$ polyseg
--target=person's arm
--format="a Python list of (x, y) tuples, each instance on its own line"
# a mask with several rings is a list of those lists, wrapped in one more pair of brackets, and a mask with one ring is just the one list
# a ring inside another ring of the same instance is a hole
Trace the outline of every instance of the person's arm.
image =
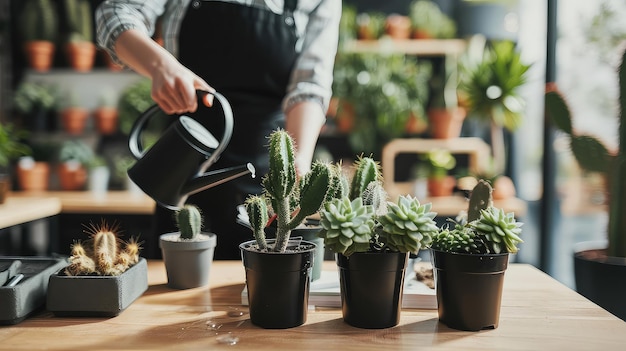
[(331, 95), (334, 62), (338, 44), (339, 22), (341, 15), (341, 2), (334, 0), (322, 0), (317, 8), (311, 13), (303, 40), (303, 49), (297, 61), (283, 106), (286, 116), (286, 123), (285, 127), (294, 140), (297, 148), (296, 166), (300, 174), (306, 173), (310, 168), (319, 133), (325, 122), (326, 114)]
[[(178, 62), (175, 57), (149, 37), (154, 33), (156, 21), (164, 13), (168, 0), (155, 0), (151, 1), (127, 0), (123, 1), (107, 0), (96, 9), (96, 25), (98, 42), (99, 46), (107, 50), (116, 61), (151, 79), (152, 83), (152, 98), (167, 114), (180, 113), (196, 110), (197, 106), (196, 89), (212, 91), (214, 90), (203, 80)], [(211, 105), (211, 98), (209, 94), (205, 103)]]

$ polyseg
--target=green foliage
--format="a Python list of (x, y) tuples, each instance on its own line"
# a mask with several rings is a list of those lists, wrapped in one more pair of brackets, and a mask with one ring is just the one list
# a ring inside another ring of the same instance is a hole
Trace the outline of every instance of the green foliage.
[(30, 155), (32, 151), (29, 146), (25, 143), (23, 141), (28, 134), (25, 130), (18, 129), (11, 123), (0, 123), (0, 168), (8, 166), (11, 161), (21, 156)]
[(607, 183), (607, 192), (609, 196), (608, 255), (618, 257), (626, 257), (626, 188), (622, 182), (626, 174), (626, 146), (624, 142), (626, 138), (626, 123), (624, 119), (626, 115), (626, 51), (624, 51), (619, 69), (619, 104), (620, 112), (618, 116), (619, 120), (619, 129), (618, 133), (619, 141), (618, 150), (614, 154), (598, 139), (574, 130), (571, 111), (563, 95), (556, 90), (552, 89), (545, 93), (545, 103), (547, 115), (555, 126), (570, 137), (570, 145), (575, 158), (582, 169), (603, 174)]
[(456, 158), (446, 149), (442, 149), (436, 148), (430, 150), (426, 153), (420, 157), (427, 162), (428, 175), (432, 178), (441, 178), (446, 176), (450, 170), (452, 170), (456, 165)]
[(357, 37), (364, 39), (378, 39), (382, 37), (385, 32), (385, 28), (386, 16), (384, 13), (376, 12), (372, 12), (370, 13), (359, 13), (356, 17), (356, 21), (357, 29), (361, 34)]
[(32, 82), (23, 82), (18, 85), (13, 98), (13, 101), (17, 112), (27, 114), (37, 111), (40, 109), (48, 110), (53, 108), (56, 106), (57, 98), (52, 87), (49, 86), (42, 83)]
[(19, 15), (19, 21), (18, 21), (21, 37), (24, 42), (40, 40), (55, 42), (57, 38), (58, 28), (58, 17), (55, 4), (52, 0), (26, 0), (22, 9)]
[(527, 72), (531, 66), (522, 62), (520, 53), (516, 51), (513, 41), (494, 41), (491, 46), (486, 46), (480, 58), (472, 58), (466, 57), (461, 66), (461, 79), (459, 89), (465, 95), (468, 111), (468, 117), (480, 119), (496, 126), (503, 127), (510, 131), (515, 131), (520, 125), (525, 102), (519, 94), (519, 88), (527, 82)]
[(333, 88), (334, 96), (352, 105), (355, 111), (355, 118), (354, 129), (349, 136), (350, 145), (355, 152), (376, 155), (380, 154), (384, 145), (391, 140), (403, 136), (406, 132), (406, 126), (411, 114), (423, 119), (425, 115), (424, 109), (428, 96), (428, 82), (431, 76), (432, 68), (428, 62), (417, 62), (414, 57), (397, 54), (386, 55), (378, 54), (340, 54), (336, 58), (334, 73)]
[[(269, 172), (263, 177), (262, 184), (265, 191), (260, 195), (250, 195), (245, 202), (247, 211), (253, 231), (254, 236), (260, 249), (281, 252), (285, 252), (290, 237), (291, 231), (297, 227), (309, 216), (319, 211), (324, 201), (328, 200), (330, 194), (335, 194), (337, 190), (332, 187), (338, 184), (337, 177), (337, 168), (330, 164), (319, 161), (314, 162), (310, 171), (298, 179), (296, 175), (294, 149), (292, 137), (284, 130), (278, 128), (269, 136)], [(274, 247), (270, 248), (265, 241), (265, 227), (267, 223), (266, 216), (269, 211), (268, 202), (276, 218), (277, 224), (276, 239)]]
[[(125, 88), (121, 93), (118, 105), (119, 121), (119, 127), (121, 132), (127, 135), (129, 134), (135, 121), (140, 115), (156, 103), (151, 97), (151, 81), (148, 79), (142, 79)], [(162, 118), (153, 118), (152, 120), (156, 121), (160, 120), (163, 123), (167, 120), (165, 114)], [(163, 127), (163, 125), (155, 126), (158, 129)]]
[(200, 209), (196, 206), (192, 204), (186, 204), (175, 212), (175, 218), (176, 224), (180, 232), (180, 238), (187, 240), (193, 240), (199, 236), (202, 228), (202, 217)]
[[(491, 186), (485, 180), (480, 180), (472, 192), (470, 202), (470, 211), (472, 215), (465, 218), (462, 217), (453, 222), (453, 228), (443, 227), (439, 233), (434, 236), (431, 248), (442, 251), (471, 254), (515, 253), (518, 251), (517, 245), (523, 242), (520, 236), (522, 223), (516, 221), (513, 213), (505, 213), (504, 210), (493, 207)], [(476, 218), (473, 213), (479, 211), (480, 215)]]
[(93, 14), (91, 8), (90, 0), (64, 0), (64, 4), (65, 14), (69, 32), (67, 41), (82, 41), (93, 42)]
[(457, 29), (455, 21), (442, 12), (438, 5), (430, 0), (416, 0), (410, 3), (409, 15), (412, 24), (413, 30), (418, 30), (429, 34), (432, 38), (441, 39), (446, 39), (455, 38)]
[(59, 150), (59, 162), (76, 162), (82, 164), (80, 165), (88, 166), (89, 164), (95, 156), (94, 152), (86, 143), (81, 140), (77, 139), (71, 139), (63, 142)]

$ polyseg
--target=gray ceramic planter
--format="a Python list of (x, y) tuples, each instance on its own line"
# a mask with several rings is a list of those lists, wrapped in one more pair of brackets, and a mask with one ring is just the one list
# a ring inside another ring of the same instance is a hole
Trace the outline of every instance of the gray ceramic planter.
[(148, 286), (147, 275), (147, 263), (144, 258), (140, 258), (139, 262), (119, 276), (68, 276), (56, 274), (50, 276), (47, 299), (47, 309), (58, 316), (97, 317), (112, 317), (118, 315), (146, 291)]
[[(0, 285), (0, 324), (17, 324), (27, 317), (35, 311), (45, 306), (49, 277), (60, 269), (67, 265), (67, 260), (60, 258), (28, 257), (4, 257), (0, 259), (0, 278), (2, 282)], [(6, 280), (17, 274), (23, 274), (25, 278), (13, 287), (3, 286)], [(12, 262), (17, 260), (21, 261), (21, 265), (17, 267), (9, 272), (9, 267)], [(2, 273), (7, 274), (2, 278)]]
[(159, 244), (166, 270), (168, 282), (168, 286), (175, 289), (186, 289), (204, 286), (208, 284), (210, 269), (213, 259), (214, 250), (217, 242), (216, 234), (210, 233), (201, 233), (199, 239), (194, 241), (186, 240), (180, 240), (178, 231), (161, 235), (159, 240)]

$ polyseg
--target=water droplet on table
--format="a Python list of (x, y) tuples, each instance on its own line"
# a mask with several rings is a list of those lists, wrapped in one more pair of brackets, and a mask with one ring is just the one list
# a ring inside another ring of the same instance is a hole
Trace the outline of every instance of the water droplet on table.
[(216, 337), (217, 342), (221, 344), (232, 345), (234, 345), (238, 343), (239, 339), (239, 337), (235, 336), (230, 333), (226, 334)]

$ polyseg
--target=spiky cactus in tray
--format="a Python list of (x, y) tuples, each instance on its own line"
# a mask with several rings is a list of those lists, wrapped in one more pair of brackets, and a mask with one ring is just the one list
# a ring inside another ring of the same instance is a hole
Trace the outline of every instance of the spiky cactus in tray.
[(472, 191), (470, 198), (470, 204), (466, 219), (462, 217), (452, 222), (452, 228), (445, 226), (433, 239), (432, 248), (441, 251), (472, 254), (514, 253), (518, 251), (517, 244), (524, 242), (520, 237), (522, 223), (515, 220), (514, 213), (506, 213), (502, 210), (493, 206), (491, 185), (486, 181), (481, 179)]
[(122, 243), (118, 236), (118, 229), (117, 225), (110, 225), (103, 222), (99, 225), (91, 225), (86, 232), (90, 235), (89, 239), (83, 242), (78, 241), (73, 244), (71, 250), (70, 263), (64, 270), (65, 274), (69, 276), (88, 275), (113, 276), (117, 276), (123, 273), (139, 261), (139, 257), (140, 245), (133, 237), (127, 242)]
[[(284, 130), (278, 129), (269, 136), (269, 170), (262, 180), (264, 191), (262, 195), (252, 195), (247, 198), (245, 204), (250, 222), (259, 250), (278, 252), (285, 252), (291, 235), (291, 231), (303, 223), (306, 218), (318, 212), (324, 202), (329, 198), (334, 195), (339, 183), (336, 167), (328, 163), (318, 161), (314, 162), (310, 171), (298, 179), (295, 166), (295, 151), (292, 137)], [(273, 246), (269, 245), (266, 239), (265, 229), (268, 224), (270, 212), (277, 222), (276, 239)]]
[(400, 196), (397, 203), (387, 201), (387, 195), (382, 186), (382, 176), (379, 164), (371, 158), (362, 156), (357, 158), (354, 164), (355, 171), (350, 184), (350, 193), (340, 198), (336, 198), (326, 202), (321, 212), (321, 224), (323, 228), (318, 235), (324, 239), (325, 246), (338, 253), (348, 256), (356, 252), (384, 251), (417, 253), (421, 248), (428, 247), (432, 237), (438, 230), (434, 221), (435, 213), (430, 211), (431, 204), (421, 205), (417, 199), (410, 196)]

